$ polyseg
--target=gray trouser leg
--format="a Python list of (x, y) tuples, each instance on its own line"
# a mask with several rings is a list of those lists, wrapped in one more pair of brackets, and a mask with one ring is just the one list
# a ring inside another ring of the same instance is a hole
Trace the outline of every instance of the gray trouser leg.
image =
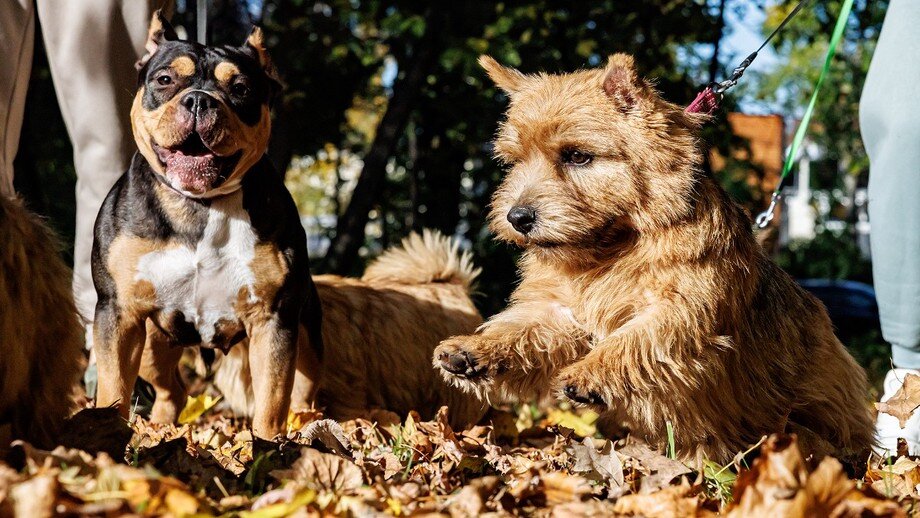
[(135, 62), (142, 53), (152, 10), (165, 0), (37, 0), (37, 9), (42, 28), (56, 94), (69, 135), (73, 144), (75, 169), (77, 175), (76, 198), (77, 205), (74, 260), (74, 290), (77, 307), (88, 323), (92, 321), (96, 297), (91, 277), (90, 262), (94, 222), (102, 201), (114, 183), (126, 170), (134, 148), (129, 116), (130, 108), (136, 89)]
[(920, 39), (917, 35), (920, 24), (920, 2), (913, 0), (891, 0), (861, 98), (860, 123), (863, 139), (870, 159), (869, 208), (874, 282), (878, 300), (884, 338), (892, 344), (893, 363), (899, 368), (920, 368)]

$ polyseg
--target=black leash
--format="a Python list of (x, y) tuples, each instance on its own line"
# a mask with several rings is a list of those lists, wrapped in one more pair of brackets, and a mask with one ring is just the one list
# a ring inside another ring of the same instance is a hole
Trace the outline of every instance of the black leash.
[(725, 91), (735, 86), (746, 70), (754, 62), (758, 55), (783, 28), (805, 7), (814, 0), (800, 0), (794, 8), (768, 36), (758, 48), (744, 59), (733, 71), (729, 78), (720, 82), (711, 83), (697, 95), (696, 99), (684, 110), (691, 113), (703, 113), (710, 114), (717, 108)]

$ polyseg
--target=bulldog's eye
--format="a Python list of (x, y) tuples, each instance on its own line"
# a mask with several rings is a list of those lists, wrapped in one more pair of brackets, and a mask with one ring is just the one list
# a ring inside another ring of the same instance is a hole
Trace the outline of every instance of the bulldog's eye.
[(567, 165), (582, 166), (589, 164), (592, 160), (593, 156), (587, 153), (574, 149), (566, 149), (561, 154), (562, 162)]
[(241, 81), (237, 81), (231, 85), (230, 89), (232, 94), (239, 97), (245, 97), (249, 92), (249, 87), (245, 82)]

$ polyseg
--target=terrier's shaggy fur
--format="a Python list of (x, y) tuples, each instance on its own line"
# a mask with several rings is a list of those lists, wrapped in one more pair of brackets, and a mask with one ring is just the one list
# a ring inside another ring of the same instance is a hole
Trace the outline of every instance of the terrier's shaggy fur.
[[(473, 332), (482, 320), (468, 295), (479, 270), (473, 267), (469, 252), (459, 253), (457, 245), (439, 234), (426, 231), (423, 236), (412, 234), (399, 247), (388, 250), (369, 266), (361, 280), (328, 275), (314, 276), (323, 312), (322, 329), (327, 367), (319, 386), (318, 405), (331, 417), (342, 420), (369, 416), (373, 409), (385, 409), (404, 415), (414, 409), (426, 418), (432, 417), (441, 405), (448, 405), (451, 423), (458, 427), (476, 423), (485, 412), (485, 405), (476, 398), (446, 384), (429, 365), (432, 351), (441, 340), (453, 335)], [(216, 364), (215, 384), (237, 414), (252, 416), (254, 403), (245, 344), (238, 344)], [(294, 396), (291, 409), (300, 410), (309, 404)]]
[[(52, 233), (39, 218), (25, 209), (19, 200), (0, 195), (0, 427), (10, 425), (12, 438), (22, 438), (44, 447), (52, 446), (64, 419), (76, 410), (75, 397), (79, 388), (78, 382), (84, 366), (82, 325), (73, 300), (70, 271), (60, 257), (58, 244)], [(8, 444), (0, 444), (1, 451)]]
[(663, 445), (668, 422), (673, 423), (677, 452), (682, 459), (725, 461), (765, 434), (789, 428), (809, 430), (827, 442), (824, 453), (853, 454), (866, 450), (873, 440), (865, 374), (835, 337), (824, 307), (767, 258), (752, 236), (750, 219), (713, 179), (699, 172), (702, 159), (695, 132), (704, 119), (661, 99), (648, 82), (637, 77), (631, 56), (617, 54), (605, 68), (560, 75), (525, 75), (484, 56), (480, 62), (511, 100), (496, 141), (496, 155), (511, 168), (493, 199), (490, 226), (500, 239), (525, 247), (520, 265), (522, 278), (508, 308), (485, 323), (476, 334), (451, 338), (436, 348), (435, 361), (449, 381), (479, 395), (538, 396), (551, 386), (574, 401), (612, 410), (638, 435), (654, 444)]

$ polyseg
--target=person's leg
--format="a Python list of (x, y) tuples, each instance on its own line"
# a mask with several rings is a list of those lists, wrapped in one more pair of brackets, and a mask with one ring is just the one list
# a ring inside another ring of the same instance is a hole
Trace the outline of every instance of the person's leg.
[[(892, 358), (895, 369), (886, 377), (884, 401), (897, 391), (907, 373), (920, 368), (920, 230), (920, 126), (917, 122), (920, 116), (920, 41), (916, 36), (916, 28), (920, 23), (920, 3), (913, 0), (891, 0), (861, 98), (860, 123), (864, 142), (870, 159), (869, 204), (873, 274), (884, 339), (892, 344)], [(920, 453), (920, 416), (915, 416), (904, 430), (899, 428), (896, 418), (881, 413), (878, 421), (879, 437), (885, 448), (893, 448), (898, 436), (908, 439), (914, 453)]]
[(37, 9), (59, 105), (74, 148), (74, 160), (77, 177), (76, 197), (77, 203), (74, 261), (74, 291), (78, 308), (87, 322), (92, 322), (96, 297), (91, 277), (90, 262), (94, 221), (102, 201), (116, 180), (125, 172), (134, 149), (129, 117), (130, 108), (136, 89), (135, 63), (142, 54), (152, 9), (162, 6), (165, 0), (37, 0)]
[(13, 164), (18, 148), (24, 113), (26, 95), (31, 69), (34, 45), (34, 5), (32, 0), (3, 0), (0, 4), (0, 196), (13, 197)]

